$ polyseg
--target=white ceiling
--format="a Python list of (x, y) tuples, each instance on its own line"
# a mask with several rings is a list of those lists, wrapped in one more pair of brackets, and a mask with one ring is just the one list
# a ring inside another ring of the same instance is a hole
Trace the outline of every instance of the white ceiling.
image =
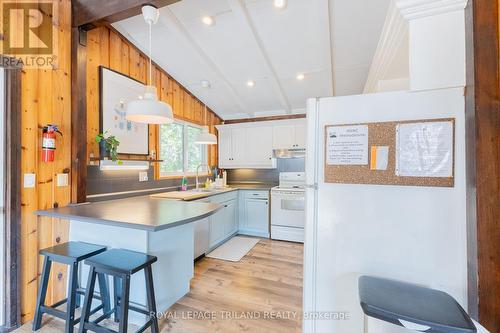
[[(286, 9), (274, 9), (273, 0), (184, 0), (160, 9), (160, 20), (153, 28), (153, 60), (224, 119), (239, 118), (297, 113), (304, 113), (307, 97), (355, 94), (362, 92), (388, 7), (389, 0), (289, 0)], [(128, 38), (143, 51), (147, 51), (148, 39), (148, 28), (141, 15), (114, 24), (115, 28)], [(207, 15), (214, 17), (216, 23), (209, 27), (201, 22), (201, 18)], [(201, 87), (201, 80), (207, 80), (212, 84), (209, 89)], [(297, 73), (305, 73), (305, 78), (302, 82), (296, 79)], [(256, 82), (252, 89), (247, 86), (248, 79)]]

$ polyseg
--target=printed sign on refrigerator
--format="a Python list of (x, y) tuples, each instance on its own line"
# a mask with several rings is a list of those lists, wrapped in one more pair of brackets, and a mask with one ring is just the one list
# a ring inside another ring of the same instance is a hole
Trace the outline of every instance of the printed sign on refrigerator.
[(368, 125), (351, 125), (349, 126), (333, 126), (327, 128), (327, 165), (368, 165)]

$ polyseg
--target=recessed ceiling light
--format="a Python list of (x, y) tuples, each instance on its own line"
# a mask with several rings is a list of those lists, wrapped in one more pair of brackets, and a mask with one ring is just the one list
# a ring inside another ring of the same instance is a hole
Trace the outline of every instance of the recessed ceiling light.
[(204, 24), (209, 26), (214, 25), (215, 21), (213, 17), (209, 16), (204, 16), (203, 18), (202, 16), (202, 21)]
[(255, 85), (255, 81), (251, 80), (247, 81), (247, 86), (250, 87), (254, 87)]
[(201, 83), (201, 85), (202, 87), (207, 89), (211, 87), (211, 85), (210, 81), (206, 80), (202, 80)]
[(299, 73), (296, 77), (297, 80), (301, 81), (305, 79), (305, 75), (303, 73)]
[(285, 0), (274, 0), (274, 6), (279, 9), (284, 9), (286, 7), (287, 1)]

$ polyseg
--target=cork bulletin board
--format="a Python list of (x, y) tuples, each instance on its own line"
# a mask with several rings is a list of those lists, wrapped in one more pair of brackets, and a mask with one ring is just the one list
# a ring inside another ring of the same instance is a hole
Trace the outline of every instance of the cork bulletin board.
[[(324, 173), (325, 183), (364, 184), (394, 185), (411, 186), (454, 187), (455, 133), (455, 118), (442, 118), (437, 119), (385, 122), (332, 125), (325, 126), (325, 152)], [(452, 126), (452, 139), (451, 148), (452, 152), (451, 169), (451, 177), (436, 177), (402, 176), (397, 174), (396, 166), (397, 140), (397, 131), (398, 125), (408, 124), (429, 123), (432, 122), (451, 122)], [(328, 137), (328, 129), (331, 127), (354, 126), (356, 125), (366, 125), (368, 128), (368, 161), (370, 161), (371, 147), (388, 147), (387, 165), (385, 170), (371, 170), (370, 163), (362, 165), (329, 165), (327, 161), (328, 147), (327, 143)]]

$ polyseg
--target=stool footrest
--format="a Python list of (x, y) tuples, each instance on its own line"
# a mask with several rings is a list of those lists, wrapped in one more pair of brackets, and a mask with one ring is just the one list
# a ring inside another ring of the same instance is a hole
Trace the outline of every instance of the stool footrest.
[[(102, 302), (103, 298), (100, 293), (94, 293), (93, 295), (93, 299), (101, 300)], [(85, 289), (79, 288), (76, 291), (76, 293), (80, 295), (85, 296), (86, 292)]]
[(97, 324), (98, 324), (105, 319), (110, 318), (111, 316), (114, 312), (114, 310), (112, 310), (105, 313), (96, 319), (92, 321), (92, 323)]
[(152, 325), (152, 320), (150, 320), (147, 322), (140, 328), (134, 333), (141, 333), (143, 332)]
[[(148, 316), (150, 315), (150, 312), (144, 308), (144, 309), (137, 306), (131, 305), (129, 303), (128, 309), (145, 315)], [(117, 305), (120, 306), (122, 302), (120, 301), (122, 300), (118, 300)]]
[(102, 309), (103, 309), (104, 306), (102, 304), (98, 306), (90, 311), (90, 315), (92, 315), (96, 313)]
[(115, 331), (102, 326), (97, 325), (92, 322), (85, 322), (81, 324), (84, 325), (84, 328), (92, 331), (98, 333), (119, 333)]
[(67, 298), (63, 299), (57, 302), (50, 306), (51, 307), (55, 309), (56, 308), (66, 303), (67, 303)]
[(52, 308), (54, 307), (46, 306), (42, 306), (41, 305), (40, 310), (42, 313), (46, 313), (48, 314), (64, 320), (66, 319), (66, 313), (63, 311)]

